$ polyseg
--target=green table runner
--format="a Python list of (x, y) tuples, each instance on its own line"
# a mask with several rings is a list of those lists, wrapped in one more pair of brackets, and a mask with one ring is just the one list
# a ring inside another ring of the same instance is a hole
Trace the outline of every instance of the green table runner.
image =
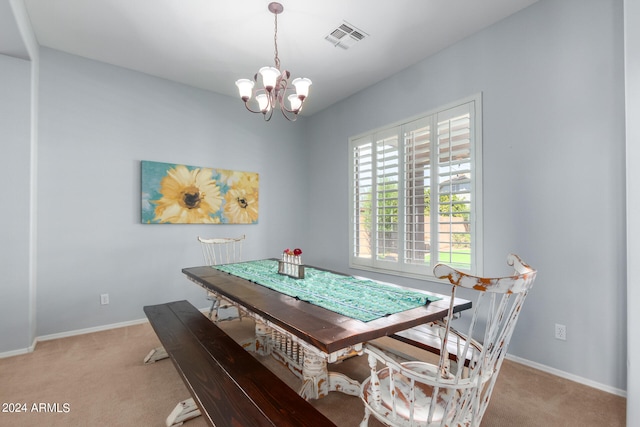
[(295, 279), (277, 273), (279, 263), (274, 260), (260, 260), (238, 263), (212, 266), (219, 270), (242, 278), (285, 294), (352, 318), (366, 322), (420, 306), (442, 299), (415, 291), (394, 287), (370, 280), (341, 275), (305, 266), (305, 279)]

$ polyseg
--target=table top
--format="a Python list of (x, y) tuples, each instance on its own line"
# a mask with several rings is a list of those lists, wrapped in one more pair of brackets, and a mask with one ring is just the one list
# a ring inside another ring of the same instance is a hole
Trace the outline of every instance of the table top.
[[(449, 310), (450, 297), (429, 292), (423, 293), (443, 298), (429, 304), (367, 322), (363, 322), (289, 296), (252, 282), (207, 266), (185, 268), (181, 271), (190, 279), (206, 289), (216, 293), (258, 315), (328, 354), (345, 348), (411, 328), (415, 326), (444, 318)], [(453, 311), (457, 312), (471, 308), (471, 301), (455, 298)]]

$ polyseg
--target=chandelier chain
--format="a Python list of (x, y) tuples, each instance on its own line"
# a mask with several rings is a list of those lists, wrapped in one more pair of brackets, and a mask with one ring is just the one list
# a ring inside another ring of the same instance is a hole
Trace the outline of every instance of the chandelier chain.
[(275, 51), (274, 49), (275, 57), (275, 66), (279, 71), (280, 69), (280, 62), (278, 54), (277, 35), (278, 26), (277, 17), (277, 13), (275, 13), (274, 16), (275, 25), (274, 34), (274, 43)]

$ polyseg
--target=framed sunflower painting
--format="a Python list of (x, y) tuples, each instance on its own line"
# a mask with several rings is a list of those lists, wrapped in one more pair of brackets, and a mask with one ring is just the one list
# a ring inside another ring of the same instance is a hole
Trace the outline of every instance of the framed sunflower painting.
[(149, 161), (141, 161), (141, 188), (142, 196), (141, 219), (142, 223), (151, 224), (155, 223), (178, 224), (192, 223), (196, 224), (256, 224), (258, 220), (259, 192), (259, 173), (228, 170)]

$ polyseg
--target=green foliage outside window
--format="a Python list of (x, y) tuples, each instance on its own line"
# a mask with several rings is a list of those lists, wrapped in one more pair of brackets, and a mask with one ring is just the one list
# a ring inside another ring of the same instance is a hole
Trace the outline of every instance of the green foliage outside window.
[[(378, 189), (377, 196), (377, 217), (380, 221), (379, 225), (379, 230), (387, 233), (397, 231), (398, 217), (398, 183), (388, 183), (383, 185)], [(462, 218), (466, 224), (469, 220), (469, 202), (455, 194), (441, 194), (439, 197), (439, 214)], [(366, 193), (360, 202), (360, 212), (371, 212), (372, 204), (371, 193)], [(429, 217), (431, 213), (431, 189), (427, 188), (425, 192), (424, 205), (424, 213), (425, 217)], [(463, 234), (455, 234), (454, 239), (456, 243), (469, 243), (470, 237), (468, 233)], [(372, 230), (372, 219), (370, 215), (365, 215), (363, 219), (366, 230)]]

